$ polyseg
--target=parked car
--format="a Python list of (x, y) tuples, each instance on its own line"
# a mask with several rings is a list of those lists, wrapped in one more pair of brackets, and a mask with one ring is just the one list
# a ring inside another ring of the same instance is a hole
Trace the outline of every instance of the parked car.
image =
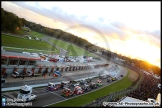
[(34, 72), (30, 71), (25, 72), (27, 73), (27, 76), (32, 76), (34, 74), (32, 73)]
[(19, 76), (19, 72), (15, 71), (12, 73), (12, 77), (16, 78), (17, 77)]

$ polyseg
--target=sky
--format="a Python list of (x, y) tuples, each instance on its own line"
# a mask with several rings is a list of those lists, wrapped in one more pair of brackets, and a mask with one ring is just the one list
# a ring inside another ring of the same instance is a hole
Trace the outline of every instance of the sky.
[(161, 58), (160, 53), (161, 46), (160, 42), (161, 38), (161, 33), (160, 29), (161, 25), (160, 15), (160, 2), (111, 2), (67, 2), (57, 2), (59, 1), (51, 2), (25, 2), (23, 1), (19, 2), (15, 2), (5, 1), (1, 3), (1, 7), (7, 11), (12, 12), (21, 18), (25, 18), (26, 20), (31, 21), (44, 26), (56, 29), (60, 29), (67, 32), (74, 34), (79, 37), (83, 38), (96, 45), (109, 50), (116, 53), (124, 55), (128, 57), (148, 61), (148, 62), (161, 68), (160, 66), (161, 62)]

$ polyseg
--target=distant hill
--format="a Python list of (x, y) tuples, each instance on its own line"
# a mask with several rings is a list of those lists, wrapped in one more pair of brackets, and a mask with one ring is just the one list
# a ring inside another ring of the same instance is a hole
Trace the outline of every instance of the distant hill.
[[(20, 30), (23, 30), (27, 32), (31, 30), (33, 30), (40, 33), (45, 34), (52, 37), (66, 41), (70, 43), (72, 43), (84, 48), (88, 49), (92, 51), (98, 51), (95, 49), (101, 49), (101, 48), (92, 44), (86, 40), (77, 36), (76, 36), (73, 34), (66, 32), (63, 31), (59, 29), (54, 29), (42, 26), (41, 24), (37, 24), (33, 22), (27, 21), (26, 19), (22, 18), (20, 18), (16, 15), (10, 12), (5, 11), (2, 7), (1, 9), (1, 25), (2, 31), (7, 32), (20, 34)], [(94, 47), (91, 47), (92, 46)]]

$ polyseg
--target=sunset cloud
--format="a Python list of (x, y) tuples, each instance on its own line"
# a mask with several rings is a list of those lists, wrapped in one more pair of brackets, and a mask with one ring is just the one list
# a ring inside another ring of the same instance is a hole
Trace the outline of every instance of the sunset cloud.
[(63, 30), (74, 34), (87, 40), (92, 43), (105, 48), (109, 47), (111, 51), (134, 58), (146, 60), (153, 64), (160, 66), (160, 41), (161, 37), (160, 24), (160, 2), (84, 2), (27, 2), (2, 2), (2, 7), (6, 10), (14, 13), (20, 17), (33, 22), (40, 24), (44, 26)]

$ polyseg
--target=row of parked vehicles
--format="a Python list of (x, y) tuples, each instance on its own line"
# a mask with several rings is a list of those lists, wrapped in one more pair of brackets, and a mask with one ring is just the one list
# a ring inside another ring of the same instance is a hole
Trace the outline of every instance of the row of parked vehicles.
[[(15, 78), (24, 76), (24, 75), (18, 73), (20, 72), (15, 71), (11, 74), (13, 75), (11, 76)], [(38, 75), (40, 74), (35, 74), (31, 71), (27, 71), (25, 76), (34, 76)], [(55, 71), (54, 74), (55, 77), (61, 76), (63, 75), (59, 72), (61, 71)]]
[[(16, 78), (21, 76), (23, 76), (18, 73), (20, 72), (15, 71), (12, 73), (12, 77)], [(31, 71), (27, 71), (26, 74), (26, 76), (32, 76), (33, 74), (33, 72)]]

